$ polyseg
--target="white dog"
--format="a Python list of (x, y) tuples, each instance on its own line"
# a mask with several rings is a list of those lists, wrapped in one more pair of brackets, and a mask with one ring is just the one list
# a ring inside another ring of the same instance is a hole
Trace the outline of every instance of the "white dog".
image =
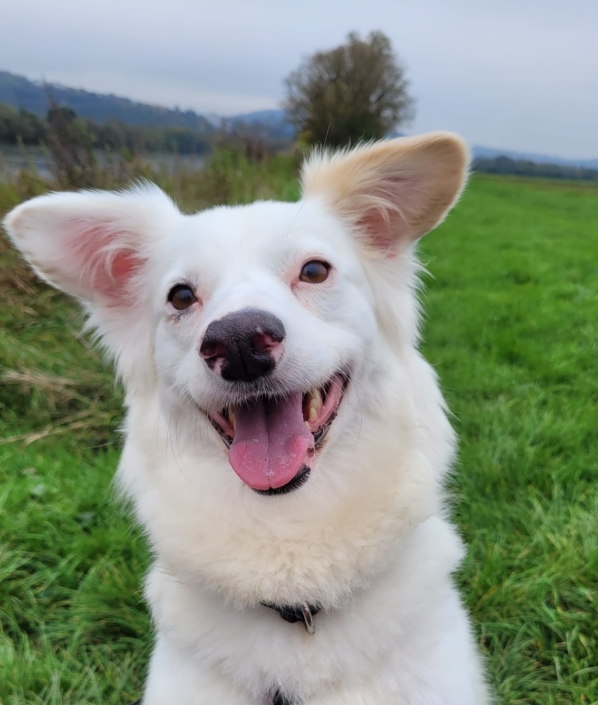
[(297, 203), (259, 202), (243, 207), (220, 207), (186, 217), (159, 188), (147, 185), (120, 192), (59, 193), (38, 197), (14, 209), (4, 221), (8, 233), (41, 278), (84, 301), (126, 387), (126, 442), (117, 478), (147, 532), (156, 558), (146, 590), (158, 633), (142, 704), (149, 705), (482, 705), (490, 701), (469, 623), (451, 578), (464, 553), (460, 540), (444, 514), (443, 481), (452, 461), (455, 443), (434, 373), (418, 352), (417, 239), (438, 225), (459, 196), (466, 179), (468, 156), (463, 143), (454, 135), (439, 133), (381, 142), (332, 155), (321, 152), (302, 169), (302, 199)]

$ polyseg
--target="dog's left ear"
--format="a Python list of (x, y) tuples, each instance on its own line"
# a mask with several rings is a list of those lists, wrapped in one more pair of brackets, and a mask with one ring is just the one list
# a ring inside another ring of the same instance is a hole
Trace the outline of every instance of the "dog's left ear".
[(417, 137), (399, 138), (361, 146), (334, 154), (324, 153), (316, 154), (304, 165), (302, 173), (302, 194), (304, 198), (320, 198), (353, 228), (367, 245), (388, 256), (393, 256), (398, 248), (415, 240), (439, 225), (458, 198), (467, 180), (470, 153), (462, 139), (450, 133), (431, 133)]

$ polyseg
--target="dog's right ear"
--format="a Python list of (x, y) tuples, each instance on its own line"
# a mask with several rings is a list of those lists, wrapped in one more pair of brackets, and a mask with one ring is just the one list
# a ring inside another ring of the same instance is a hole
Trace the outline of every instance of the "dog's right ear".
[(98, 331), (106, 350), (115, 361), (119, 375), (125, 380), (130, 391), (142, 389), (153, 383), (152, 283), (147, 274), (153, 249), (176, 225), (183, 216), (168, 196), (157, 187), (147, 184), (122, 192), (87, 191), (75, 193), (55, 193), (35, 198), (15, 208), (5, 219), (3, 224), (11, 239), (39, 276), (54, 286), (87, 302), (86, 308), (91, 315), (90, 326)]
[(334, 153), (315, 153), (302, 168), (302, 193), (304, 198), (317, 198), (345, 221), (368, 248), (382, 255), (392, 257), (403, 246), (408, 245), (438, 225), (459, 197), (467, 179), (469, 154), (465, 143), (455, 134), (438, 132), (414, 137), (385, 140)]
[(119, 306), (131, 304), (131, 284), (142, 271), (153, 246), (180, 217), (180, 213), (171, 200), (157, 187), (148, 184), (119, 192), (86, 191), (75, 193), (55, 193), (35, 198), (20, 205), (7, 215), (3, 224), (9, 236), (40, 277), (61, 290), (99, 305)]

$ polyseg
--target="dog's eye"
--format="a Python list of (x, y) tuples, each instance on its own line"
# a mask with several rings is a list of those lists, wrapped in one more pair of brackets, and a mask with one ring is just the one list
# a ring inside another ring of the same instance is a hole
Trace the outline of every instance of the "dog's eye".
[(168, 295), (168, 301), (178, 310), (184, 310), (188, 308), (197, 300), (191, 288), (186, 285), (175, 285), (170, 291)]
[(324, 282), (328, 277), (330, 269), (330, 265), (322, 261), (314, 260), (306, 263), (302, 268), (299, 278), (301, 281), (314, 284), (318, 284)]

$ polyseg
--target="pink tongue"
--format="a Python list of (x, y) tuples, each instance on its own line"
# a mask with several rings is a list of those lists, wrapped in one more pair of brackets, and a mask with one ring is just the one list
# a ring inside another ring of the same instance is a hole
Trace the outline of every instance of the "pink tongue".
[(298, 393), (283, 399), (256, 402), (236, 410), (235, 436), (229, 451), (229, 462), (239, 477), (252, 488), (260, 490), (282, 487), (290, 482), (311, 457), (314, 446), (313, 434), (307, 429), (303, 418), (302, 403), (302, 395)]

